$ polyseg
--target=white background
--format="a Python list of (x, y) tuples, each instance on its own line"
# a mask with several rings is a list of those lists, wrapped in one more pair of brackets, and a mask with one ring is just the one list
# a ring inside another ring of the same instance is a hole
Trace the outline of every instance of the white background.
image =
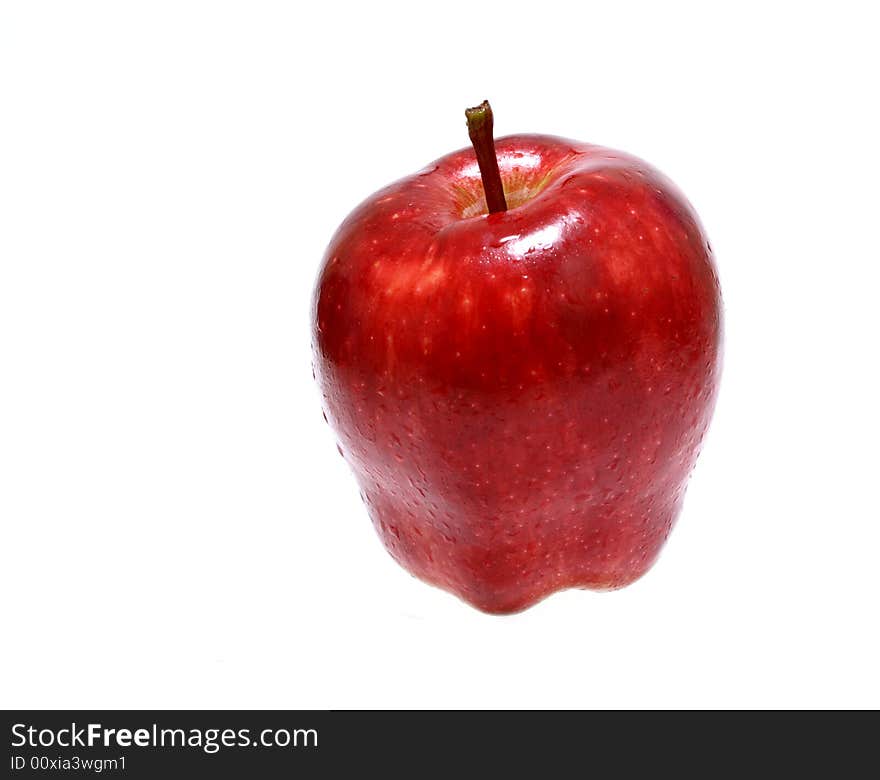
[[(0, 707), (880, 707), (878, 619), (878, 335), (880, 331), (878, 51), (868, 3), (716, 3), (456, 2), (435, 3), (6, 2), (0, 15)], [(650, 160), (679, 184), (700, 212), (718, 257), (727, 315), (725, 375), (715, 421), (676, 530), (656, 567), (640, 582), (614, 595), (568, 591), (512, 618), (487, 617), (404, 574), (380, 547), (322, 414), (310, 371), (309, 298), (324, 245), (345, 214), (369, 193), (467, 142), (463, 108), (490, 97), (498, 133), (550, 132), (624, 149)]]

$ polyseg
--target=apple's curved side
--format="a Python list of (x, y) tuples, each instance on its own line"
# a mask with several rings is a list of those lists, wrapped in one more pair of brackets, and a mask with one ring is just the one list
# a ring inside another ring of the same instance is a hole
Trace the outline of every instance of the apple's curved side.
[(490, 613), (515, 612), (564, 587), (619, 588), (642, 576), (656, 558), (675, 521), (714, 406), (720, 373), (722, 329), (721, 296), (711, 250), (695, 213), (670, 181), (641, 161), (621, 153), (547, 136), (519, 136), (497, 140), (502, 176), (516, 206), (503, 214), (480, 215), (479, 180), (472, 154), (461, 150), (370, 197), (346, 219), (327, 248), (312, 302), (314, 363), (327, 417), (358, 480), (371, 518), (388, 551), (409, 571)]

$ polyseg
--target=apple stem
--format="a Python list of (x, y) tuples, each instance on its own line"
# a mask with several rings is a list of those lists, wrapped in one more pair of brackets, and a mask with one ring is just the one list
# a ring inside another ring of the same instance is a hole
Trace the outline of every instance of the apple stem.
[(493, 138), (493, 115), (489, 102), (485, 100), (478, 106), (466, 109), (466, 114), (469, 136), (476, 154), (489, 213), (497, 213), (507, 211), (507, 206)]

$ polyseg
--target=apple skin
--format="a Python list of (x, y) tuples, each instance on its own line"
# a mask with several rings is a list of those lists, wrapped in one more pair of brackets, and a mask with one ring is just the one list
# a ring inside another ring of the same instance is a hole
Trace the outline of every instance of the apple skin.
[(312, 313), (314, 365), (327, 419), (337, 434), (340, 451), (353, 469), (374, 526), (390, 554), (412, 574), (489, 613), (514, 613), (563, 588), (616, 589), (633, 582), (652, 566), (675, 521), (716, 401), (721, 365), (722, 301), (710, 245), (693, 209), (669, 180), (638, 158), (600, 147), (544, 135), (517, 135), (495, 141), (509, 211), (488, 215), (474, 151), (462, 149), (368, 197), (341, 225), (326, 251), (314, 295)]

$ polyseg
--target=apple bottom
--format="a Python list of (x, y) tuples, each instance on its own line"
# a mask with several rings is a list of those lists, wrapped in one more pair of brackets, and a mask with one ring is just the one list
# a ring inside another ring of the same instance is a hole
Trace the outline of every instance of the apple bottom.
[[(671, 504), (659, 505), (653, 498), (610, 507), (588, 507), (574, 512), (568, 507), (564, 515), (548, 513), (538, 518), (513, 518), (506, 524), (504, 518), (482, 519), (476, 514), (468, 518), (451, 518), (446, 529), (419, 520), (412, 512), (377, 493), (364, 490), (362, 494), (375, 529), (390, 555), (416, 578), (450, 592), (481, 611), (494, 615), (520, 612), (557, 591), (574, 588), (604, 591), (625, 587), (644, 575), (653, 566), (678, 516), (683, 494), (676, 497)], [(450, 529), (468, 529), (469, 540), (461, 538)], [(514, 534), (511, 528), (540, 528)]]

